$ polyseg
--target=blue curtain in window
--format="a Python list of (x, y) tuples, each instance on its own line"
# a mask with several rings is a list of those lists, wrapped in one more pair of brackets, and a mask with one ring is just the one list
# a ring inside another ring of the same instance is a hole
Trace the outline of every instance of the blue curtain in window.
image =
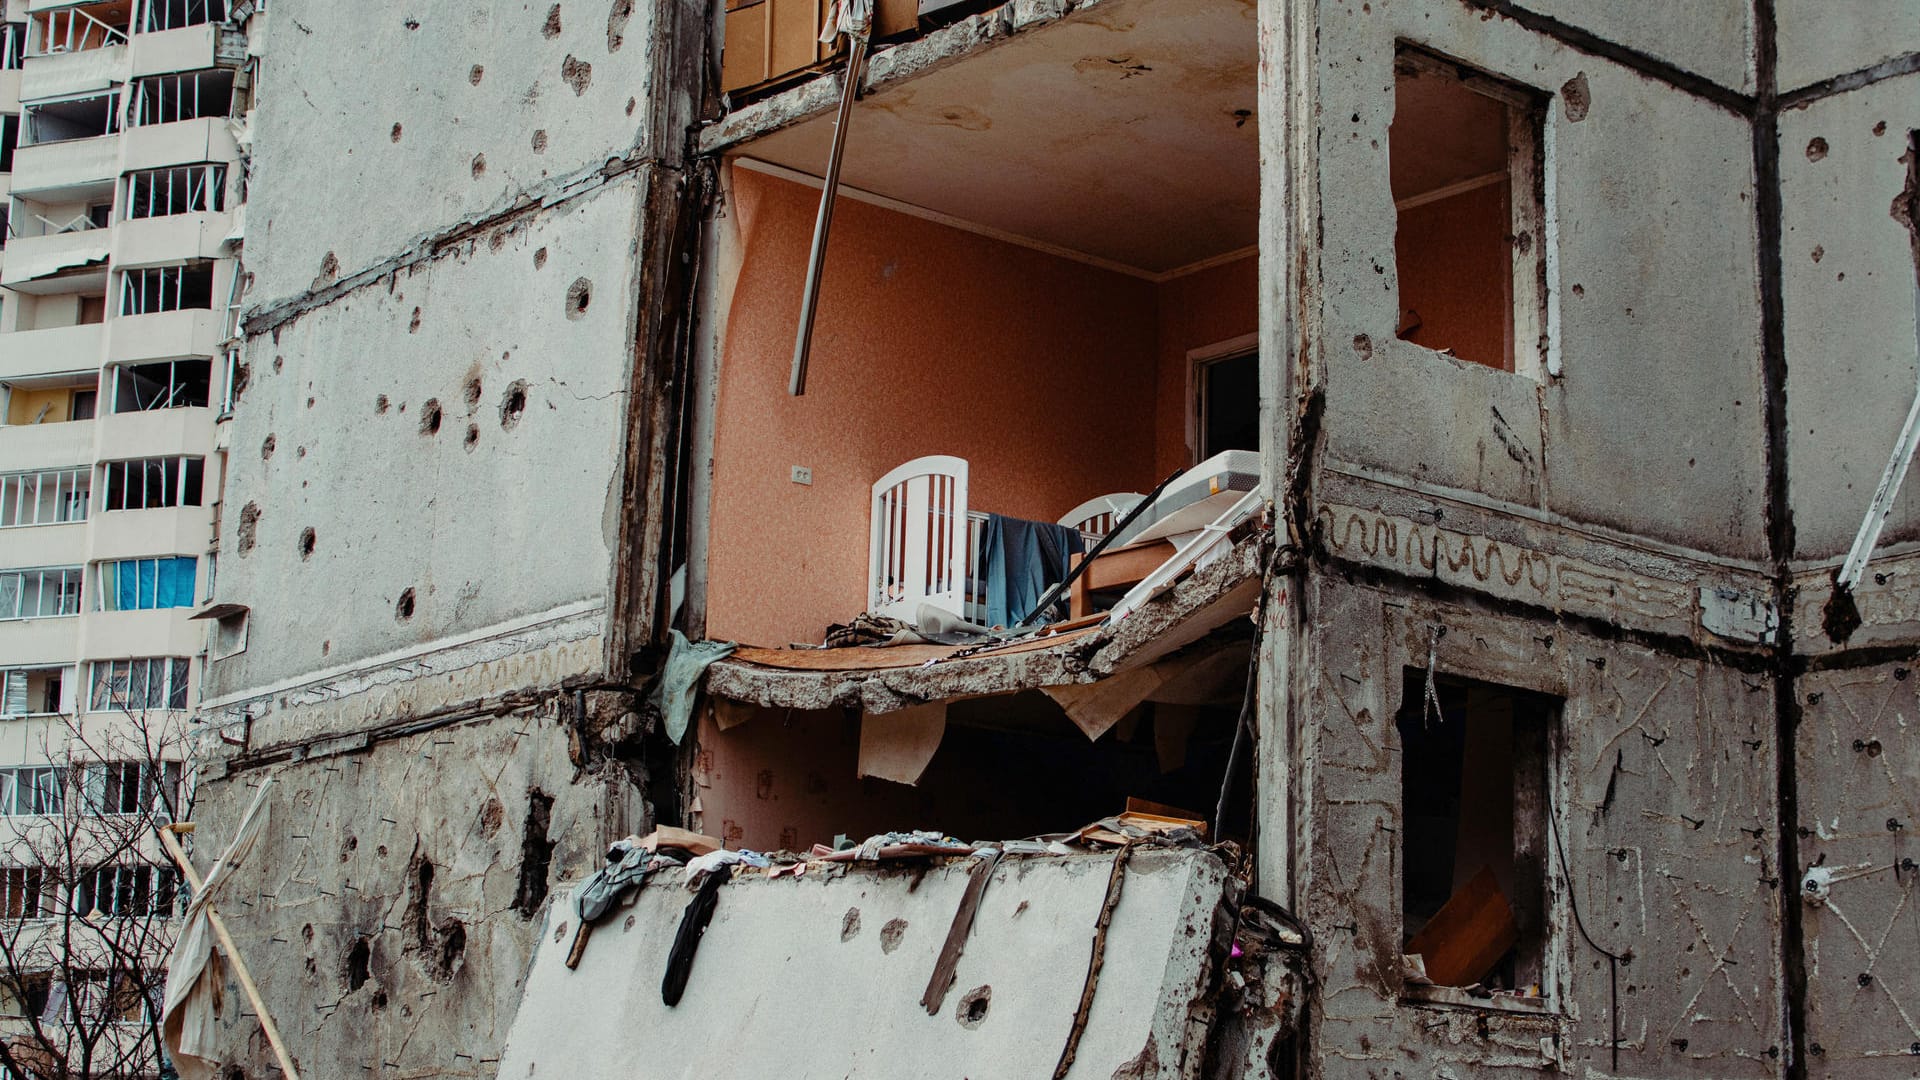
[(138, 607), (137, 576), (134, 563), (129, 562), (110, 563), (108, 569), (114, 574), (114, 585), (110, 594), (114, 598), (113, 610), (134, 610)]
[(136, 607), (143, 609), (155, 608), (156, 584), (156, 560), (143, 560), (134, 563), (137, 569), (137, 584)]
[(159, 561), (159, 570), (157, 607), (188, 607), (194, 604), (196, 568), (197, 559), (190, 557), (180, 557)]

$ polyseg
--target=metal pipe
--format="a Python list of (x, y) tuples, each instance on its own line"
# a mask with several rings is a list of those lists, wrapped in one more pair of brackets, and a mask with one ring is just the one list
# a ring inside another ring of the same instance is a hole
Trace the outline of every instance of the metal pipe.
[(853, 34), (842, 98), (837, 115), (832, 146), (811, 246), (789, 387), (790, 396), (803, 396), (818, 299), (818, 289), (838, 186), (846, 133), (853, 104), (859, 92), (870, 41), (870, 27)]

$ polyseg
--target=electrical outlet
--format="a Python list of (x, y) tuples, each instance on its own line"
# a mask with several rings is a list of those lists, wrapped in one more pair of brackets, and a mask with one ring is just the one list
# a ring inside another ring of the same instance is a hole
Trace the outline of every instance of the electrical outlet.
[(795, 465), (791, 467), (791, 479), (794, 484), (811, 485), (813, 481), (813, 475), (810, 467)]

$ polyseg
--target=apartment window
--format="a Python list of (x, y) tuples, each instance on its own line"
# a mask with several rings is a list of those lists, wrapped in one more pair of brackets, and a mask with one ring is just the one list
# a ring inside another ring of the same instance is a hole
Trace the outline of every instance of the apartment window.
[(91, 481), (91, 469), (83, 468), (0, 474), (0, 528), (6, 528), (75, 522), (86, 519)]
[(103, 509), (110, 511), (201, 505), (203, 480), (204, 459), (195, 457), (180, 457), (110, 462), (103, 465)]
[(193, 556), (110, 561), (96, 564), (95, 610), (106, 611), (149, 610), (193, 606), (195, 602), (195, 581), (197, 561)]
[(13, 169), (13, 158), (20, 134), (20, 114), (9, 113), (0, 116), (0, 173), (10, 173)]
[(26, 106), (24, 110), (27, 137), (25, 143), (36, 145), (109, 135), (119, 132), (119, 93), (92, 94)]
[(212, 309), (212, 268), (210, 264), (187, 265), (122, 271), (119, 315), (128, 316), (186, 309)]
[(81, 571), (74, 566), (0, 571), (0, 620), (41, 618), (78, 615), (80, 605)]
[(129, 5), (121, 0), (107, 0), (107, 2), (56, 9), (33, 17), (32, 26), (36, 54), (57, 54), (88, 50), (126, 44), (129, 28)]
[(105, 762), (79, 766), (83, 804), (89, 813), (104, 816), (129, 815), (146, 813), (167, 816), (178, 802), (182, 773), (181, 762)]
[(1417, 669), (1408, 671), (1397, 726), (1401, 740), (1402, 784), (1403, 952), (1421, 957), (1427, 977), (1437, 986), (1474, 986), (1524, 997), (1547, 997), (1544, 987), (1547, 928), (1545, 913), (1550, 732), (1558, 709), (1554, 699), (1504, 687), (1439, 678)]
[(25, 46), (25, 23), (0, 23), (0, 70), (19, 70), (23, 65)]
[(149, 0), (141, 28), (141, 32), (153, 32), (223, 21), (228, 18), (228, 0)]
[(106, 307), (106, 296), (81, 296), (78, 321), (78, 325), (92, 325), (104, 322)]
[(141, 79), (133, 87), (133, 102), (128, 121), (131, 127), (183, 121), (207, 117), (226, 117), (231, 114), (233, 102), (233, 74), (230, 70), (215, 69), (204, 71), (157, 76)]
[(63, 712), (63, 697), (66, 668), (58, 666), (34, 668), (17, 668), (0, 671), (0, 716), (13, 717), (40, 715), (54, 715)]
[(0, 868), (0, 919), (11, 921), (40, 918), (49, 913), (42, 904), (46, 886), (44, 870), (40, 867), (6, 866)]
[(189, 662), (186, 658), (164, 657), (149, 657), (92, 662), (89, 708), (94, 711), (123, 710), (185, 710), (188, 706), (188, 678)]
[(142, 865), (119, 865), (101, 867), (82, 873), (74, 888), (71, 907), (74, 914), (84, 917), (96, 912), (108, 917), (151, 917), (175, 914), (179, 895), (177, 873), (174, 869)]
[(1389, 136), (1390, 181), (1397, 214), (1395, 249), (1400, 309), (1396, 333), (1403, 340), (1496, 369), (1539, 375), (1545, 370), (1546, 282), (1541, 152), (1546, 96), (1408, 46), (1402, 46), (1396, 60), (1395, 113)]
[(225, 209), (226, 164), (210, 163), (141, 171), (128, 174), (126, 215), (130, 219), (136, 219)]
[(64, 770), (54, 766), (29, 766), (23, 767), (0, 768), (0, 816), (47, 816), (60, 814), (63, 808)]
[(112, 369), (113, 411), (117, 413), (186, 407), (207, 407), (210, 395), (211, 360), (203, 358), (163, 361), (145, 364), (116, 366)]

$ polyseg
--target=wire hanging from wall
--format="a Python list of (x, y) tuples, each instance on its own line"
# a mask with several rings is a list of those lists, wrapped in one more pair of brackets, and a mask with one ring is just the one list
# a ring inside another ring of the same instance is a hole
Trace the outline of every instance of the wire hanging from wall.
[(1610, 991), (1610, 1031), (1611, 1071), (1617, 1073), (1619, 1068), (1620, 1023), (1619, 1016), (1618, 971), (1620, 965), (1631, 961), (1631, 950), (1623, 954), (1617, 954), (1599, 945), (1584, 926), (1566, 858), (1565, 848), (1558, 831), (1557, 816), (1550, 808), (1548, 822), (1576, 927), (1588, 946), (1608, 959)]

